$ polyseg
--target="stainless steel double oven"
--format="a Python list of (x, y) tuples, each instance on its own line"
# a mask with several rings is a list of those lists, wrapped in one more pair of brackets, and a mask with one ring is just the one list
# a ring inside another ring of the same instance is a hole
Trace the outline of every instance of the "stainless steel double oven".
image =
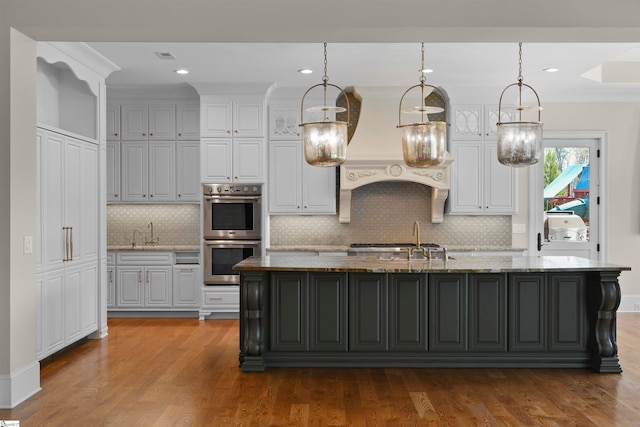
[(262, 240), (262, 184), (203, 184), (203, 216), (204, 284), (209, 285), (234, 285), (239, 284), (239, 273), (232, 270), (233, 265), (253, 255), (260, 255)]

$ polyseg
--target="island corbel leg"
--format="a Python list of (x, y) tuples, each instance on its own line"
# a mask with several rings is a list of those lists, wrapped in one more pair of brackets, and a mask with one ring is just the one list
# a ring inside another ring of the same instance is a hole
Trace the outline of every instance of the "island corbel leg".
[(266, 320), (265, 315), (265, 285), (266, 281), (263, 274), (241, 273), (240, 312), (240, 361), (241, 369), (246, 372), (261, 372), (265, 370), (262, 356), (265, 343), (265, 324)]
[(617, 373), (622, 372), (617, 352), (616, 331), (616, 313), (620, 303), (621, 295), (618, 279), (620, 272), (608, 272), (591, 273), (589, 288), (589, 315), (591, 331), (590, 335), (595, 342), (593, 349), (593, 366), (598, 372)]

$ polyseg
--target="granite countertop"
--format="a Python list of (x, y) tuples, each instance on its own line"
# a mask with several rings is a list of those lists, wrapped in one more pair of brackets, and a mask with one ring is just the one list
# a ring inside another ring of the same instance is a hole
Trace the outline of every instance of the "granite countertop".
[(404, 259), (382, 260), (372, 256), (326, 256), (322, 257), (294, 256), (277, 256), (272, 256), (247, 258), (234, 266), (234, 270), (247, 271), (306, 271), (341, 272), (407, 273), (416, 272), (500, 273), (507, 272), (540, 272), (559, 271), (563, 272), (580, 271), (617, 271), (630, 270), (630, 267), (616, 265), (583, 258), (562, 256), (530, 257), (512, 257), (508, 256), (494, 257), (484, 257), (480, 256), (466, 257), (444, 261), (440, 259), (426, 260), (414, 260), (408, 261)]
[[(311, 245), (285, 245), (275, 246), (273, 245), (266, 249), (269, 251), (294, 252), (347, 252), (349, 249), (349, 245), (321, 245), (317, 246)], [(458, 246), (445, 246), (449, 252), (523, 252), (527, 249), (522, 248), (487, 246), (478, 247)]]
[(130, 244), (128, 245), (115, 245), (107, 246), (107, 251), (147, 251), (170, 252), (200, 252), (200, 246), (198, 245), (137, 245), (133, 248)]

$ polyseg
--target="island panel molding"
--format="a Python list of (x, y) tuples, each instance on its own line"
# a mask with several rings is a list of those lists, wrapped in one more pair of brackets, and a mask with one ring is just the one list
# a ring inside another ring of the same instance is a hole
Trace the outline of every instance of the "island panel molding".
[[(373, 257), (319, 257), (272, 256), (248, 258), (233, 267), (241, 272), (240, 331), (240, 368), (247, 372), (259, 372), (271, 367), (385, 367), (590, 368), (603, 373), (618, 373), (622, 371), (617, 354), (616, 331), (616, 313), (620, 300), (619, 274), (631, 268), (581, 258), (567, 257), (473, 257), (457, 260), (379, 260)], [(316, 346), (322, 340), (330, 346)], [(326, 328), (317, 328), (320, 321)]]

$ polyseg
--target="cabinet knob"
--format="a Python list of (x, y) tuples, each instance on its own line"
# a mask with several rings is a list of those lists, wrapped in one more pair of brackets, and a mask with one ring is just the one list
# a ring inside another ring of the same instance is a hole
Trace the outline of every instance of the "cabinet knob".
[(228, 176), (225, 178), (228, 180), (230, 180), (230, 177)]
[(305, 204), (303, 208), (306, 209), (309, 207), (306, 205)]
[(148, 134), (151, 136), (153, 136), (153, 133)]
[(144, 197), (146, 197), (146, 194), (141, 195)]
[(226, 133), (229, 133), (227, 134), (231, 133), (230, 130), (226, 130)]
[(148, 197), (152, 198), (153, 196), (153, 194), (152, 194)]
[(234, 176), (234, 179), (238, 179), (238, 176)]
[(114, 197), (118, 197), (118, 194), (114, 194)]
[(180, 133), (178, 133), (178, 136), (182, 136), (182, 134)]
[(234, 133), (238, 133), (238, 130), (234, 130)]
[(146, 136), (146, 133), (142, 133), (142, 136)]
[(181, 194), (178, 194), (178, 197), (181, 197)]
[(118, 135), (117, 131), (115, 134), (114, 132), (114, 136), (118, 136)]
[(300, 205), (297, 205), (296, 208), (299, 209), (300, 209)]

